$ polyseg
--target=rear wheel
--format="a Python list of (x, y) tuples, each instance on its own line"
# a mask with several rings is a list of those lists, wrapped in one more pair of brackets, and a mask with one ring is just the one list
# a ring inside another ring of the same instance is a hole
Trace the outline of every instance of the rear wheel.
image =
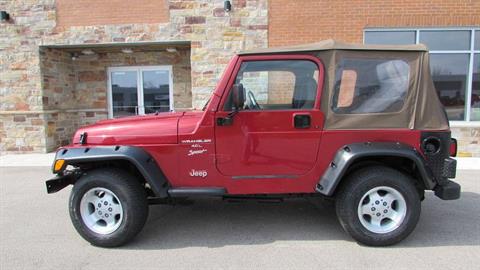
[(341, 187), (336, 200), (336, 210), (338, 218), (343, 228), (347, 232), (357, 241), (367, 245), (376, 246), (385, 246), (395, 244), (407, 237), (414, 229), (418, 221), (421, 209), (420, 197), (414, 184), (414, 180), (400, 172), (390, 168), (381, 166), (369, 167), (356, 171), (345, 180), (345, 184)]
[(144, 226), (148, 213), (148, 204), (145, 190), (136, 179), (124, 171), (117, 169), (100, 169), (92, 171), (86, 172), (75, 184), (70, 197), (70, 214), (72, 222), (75, 228), (81, 236), (95, 246), (112, 247), (121, 245), (132, 239)]

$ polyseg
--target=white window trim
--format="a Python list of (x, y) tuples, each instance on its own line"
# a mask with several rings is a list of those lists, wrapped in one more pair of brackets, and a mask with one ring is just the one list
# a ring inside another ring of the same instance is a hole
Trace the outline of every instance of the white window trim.
[(125, 71), (137, 71), (137, 91), (138, 115), (145, 115), (144, 106), (143, 77), (143, 71), (160, 70), (164, 70), (169, 72), (169, 109), (171, 112), (174, 108), (173, 93), (173, 70), (171, 65), (161, 65), (159, 66), (130, 66), (112, 67), (108, 67), (107, 72), (108, 73), (107, 88), (108, 118), (113, 118), (113, 100), (111, 80), (111, 76), (112, 72)]
[(471, 109), (469, 104), (471, 104), (472, 87), (473, 77), (473, 72), (474, 54), (480, 54), (480, 49), (474, 49), (475, 41), (475, 31), (480, 31), (480, 27), (444, 27), (440, 28), (424, 27), (419, 27), (417, 28), (368, 28), (364, 29), (363, 34), (363, 43), (365, 43), (365, 32), (380, 32), (411, 31), (415, 31), (415, 44), (419, 44), (420, 35), (420, 31), (446, 31), (457, 30), (470, 31), (470, 50), (432, 50), (428, 52), (431, 54), (469, 54), (469, 67), (467, 77), (467, 84), (465, 104), (465, 116), (466, 120), (460, 121), (449, 121), (452, 127), (480, 127), (480, 121), (471, 121)]

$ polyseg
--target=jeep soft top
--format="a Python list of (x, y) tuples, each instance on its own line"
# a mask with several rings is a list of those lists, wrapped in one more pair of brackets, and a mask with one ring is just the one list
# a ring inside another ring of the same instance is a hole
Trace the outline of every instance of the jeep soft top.
[(425, 190), (433, 190), (440, 199), (450, 200), (460, 198), (460, 186), (449, 179), (455, 177), (456, 161), (450, 157), (456, 155), (456, 141), (450, 137), (449, 123), (430, 76), (428, 51), (424, 45), (389, 46), (356, 45), (327, 40), (318, 43), (291, 47), (262, 49), (242, 52), (232, 58), (204, 110), (185, 112), (169, 112), (101, 121), (93, 125), (80, 128), (73, 137), (72, 144), (58, 149), (53, 165), (53, 172), (58, 176), (46, 182), (48, 193), (57, 192), (70, 184), (74, 185), (70, 198), (70, 216), (77, 231), (92, 244), (102, 246), (117, 246), (127, 242), (141, 230), (148, 216), (148, 203), (175, 203), (180, 200), (202, 196), (230, 198), (260, 199), (315, 196), (334, 200), (338, 217), (343, 228), (358, 241), (370, 245), (389, 245), (399, 242), (412, 232), (418, 220)]

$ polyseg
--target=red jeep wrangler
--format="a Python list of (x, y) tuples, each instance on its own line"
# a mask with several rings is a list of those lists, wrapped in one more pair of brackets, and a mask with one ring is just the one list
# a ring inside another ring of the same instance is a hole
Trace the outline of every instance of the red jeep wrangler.
[(135, 236), (142, 228), (147, 218), (149, 203), (174, 203), (181, 199), (203, 196), (230, 198), (278, 198), (316, 196), (334, 199), (338, 218), (343, 228), (356, 240), (367, 245), (384, 246), (399, 242), (412, 232), (418, 221), (425, 190), (433, 190), (435, 195), (445, 200), (459, 199), (461, 187), (448, 179), (456, 176), (456, 161), (450, 157), (456, 154), (456, 141), (450, 137), (449, 124), (430, 77), (428, 51), (424, 45), (391, 46), (351, 45), (328, 40), (319, 43), (301, 46), (242, 52), (232, 58), (209, 101), (201, 111), (159, 113), (104, 121), (79, 129), (74, 136), (72, 144), (57, 151), (53, 167), (56, 177), (46, 182), (48, 193), (55, 193), (70, 184), (74, 184), (69, 201), (70, 215), (74, 226), (81, 236), (94, 245), (110, 247), (122, 245)]

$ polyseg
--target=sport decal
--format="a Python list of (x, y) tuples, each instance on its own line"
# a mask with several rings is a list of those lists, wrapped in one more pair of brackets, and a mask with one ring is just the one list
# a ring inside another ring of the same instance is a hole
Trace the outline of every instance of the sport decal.
[(200, 149), (196, 150), (189, 150), (188, 156), (190, 156), (199, 155), (204, 153), (207, 152), (207, 149)]

